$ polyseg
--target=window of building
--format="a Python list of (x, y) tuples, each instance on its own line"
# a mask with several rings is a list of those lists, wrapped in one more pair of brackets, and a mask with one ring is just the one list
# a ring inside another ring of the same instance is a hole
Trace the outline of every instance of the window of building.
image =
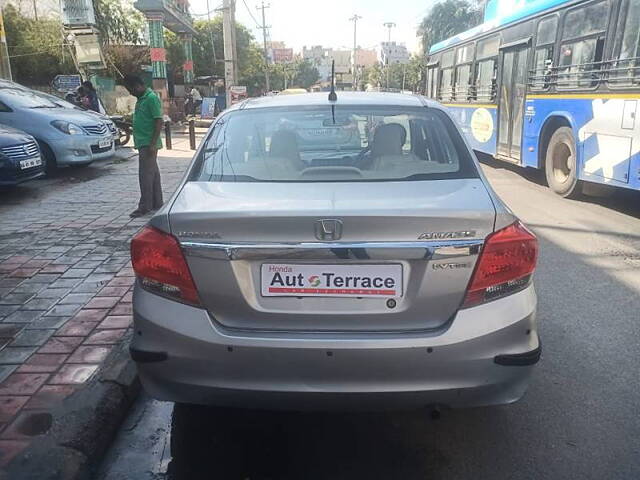
[(606, 26), (608, 18), (609, 6), (608, 1), (603, 1), (583, 7), (579, 7), (568, 12), (565, 16), (563, 27), (562, 41), (559, 54), (558, 74), (557, 87), (566, 89), (575, 88), (594, 87), (601, 79), (601, 64), (603, 56)]
[(609, 74), (609, 83), (622, 86), (628, 86), (640, 84), (640, 0), (624, 0), (619, 14), (619, 19), (616, 38), (615, 56), (616, 60), (612, 65)]
[(534, 54), (534, 61), (533, 70), (530, 78), (531, 88), (539, 90), (547, 89), (550, 85), (553, 63), (554, 47), (556, 36), (558, 21), (558, 17), (554, 15), (542, 19), (539, 21), (536, 34), (536, 46)]

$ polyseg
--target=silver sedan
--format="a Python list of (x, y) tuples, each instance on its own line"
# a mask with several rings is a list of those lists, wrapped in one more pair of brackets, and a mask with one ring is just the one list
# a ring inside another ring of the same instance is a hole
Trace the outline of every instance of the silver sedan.
[(539, 248), (535, 236), (506, 208), (485, 180), (471, 150), (444, 108), (419, 96), (339, 92), (337, 101), (329, 101), (325, 93), (248, 100), (222, 114), (213, 125), (175, 195), (132, 240), (132, 261), (137, 277), (134, 298), (135, 335), (130, 348), (144, 386), (153, 397), (177, 402), (277, 409), (368, 409), (439, 405), (458, 407), (513, 403), (523, 395), (541, 350), (535, 322), (536, 296), (532, 282)]

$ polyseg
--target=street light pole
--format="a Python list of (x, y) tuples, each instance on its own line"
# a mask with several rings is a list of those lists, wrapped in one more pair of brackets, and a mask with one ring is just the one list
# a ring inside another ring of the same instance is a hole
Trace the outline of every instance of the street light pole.
[[(389, 75), (390, 65), (388, 55), (389, 48), (391, 43), (391, 29), (397, 25), (393, 22), (387, 22), (383, 24), (388, 30), (387, 53), (384, 55), (386, 67), (386, 89), (389, 90)], [(383, 51), (384, 53), (384, 48)]]
[(352, 72), (353, 90), (356, 91), (357, 89), (357, 23), (362, 17), (356, 14), (348, 20), (353, 21), (354, 25), (354, 38), (353, 43), (352, 64)]
[(271, 6), (265, 4), (263, 0), (259, 8), (262, 12), (262, 20), (263, 40), (264, 51), (265, 67), (265, 74), (266, 92), (269, 92), (271, 90), (270, 86), (269, 65), (269, 61), (267, 43), (267, 28), (265, 16), (265, 10)]

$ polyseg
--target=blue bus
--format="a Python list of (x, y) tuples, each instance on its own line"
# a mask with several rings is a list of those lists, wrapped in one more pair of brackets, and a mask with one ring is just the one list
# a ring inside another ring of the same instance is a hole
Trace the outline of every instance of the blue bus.
[(640, 0), (533, 0), (515, 13), (491, 19), (476, 27), (432, 46), (427, 63), (426, 94), (447, 105), (463, 129), (472, 147), (476, 150), (524, 167), (544, 169), (549, 187), (566, 198), (578, 195), (589, 182), (640, 190)]

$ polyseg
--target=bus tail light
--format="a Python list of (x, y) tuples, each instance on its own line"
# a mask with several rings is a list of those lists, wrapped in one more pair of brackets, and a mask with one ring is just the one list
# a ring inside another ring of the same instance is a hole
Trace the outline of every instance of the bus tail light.
[(157, 294), (192, 305), (200, 305), (198, 294), (191, 274), (177, 239), (171, 235), (151, 227), (144, 227), (131, 241), (131, 258), (134, 271), (143, 288)]
[(462, 307), (467, 308), (506, 296), (521, 290), (529, 285), (536, 266), (538, 251), (538, 241), (534, 234), (518, 221), (493, 233), (487, 237), (471, 280)]

